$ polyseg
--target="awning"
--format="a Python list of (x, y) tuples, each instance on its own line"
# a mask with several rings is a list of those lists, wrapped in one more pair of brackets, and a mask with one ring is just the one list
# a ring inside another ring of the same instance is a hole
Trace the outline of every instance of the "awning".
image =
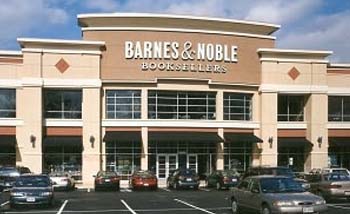
[(60, 146), (69, 147), (81, 147), (82, 149), (82, 137), (80, 136), (46, 136), (43, 141), (43, 146), (46, 147), (62, 147)]
[(310, 141), (303, 137), (279, 137), (278, 140), (278, 146), (285, 147), (312, 147), (313, 145)]
[(16, 136), (14, 135), (1, 135), (0, 138), (0, 147), (14, 147), (16, 144)]
[(163, 142), (201, 142), (214, 143), (223, 142), (224, 140), (218, 136), (219, 135), (215, 132), (175, 132), (162, 131), (158, 132), (149, 132), (148, 136), (148, 140), (150, 141)]
[(225, 133), (224, 136), (226, 142), (241, 142), (258, 143), (262, 143), (263, 141), (263, 140), (256, 136), (252, 133)]
[(141, 131), (107, 131), (103, 139), (104, 142), (113, 141), (117, 141), (124, 142), (128, 141), (133, 142), (141, 142), (142, 138), (141, 133)]
[(329, 140), (329, 145), (332, 146), (349, 146), (350, 148), (350, 137), (330, 137), (328, 138)]

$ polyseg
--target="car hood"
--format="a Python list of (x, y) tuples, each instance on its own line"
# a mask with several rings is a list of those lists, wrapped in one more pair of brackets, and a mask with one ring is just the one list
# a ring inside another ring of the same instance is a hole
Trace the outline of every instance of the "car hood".
[(267, 197), (275, 201), (280, 200), (287, 200), (304, 201), (309, 201), (318, 200), (322, 200), (322, 198), (309, 192), (303, 192), (301, 193), (268, 193), (264, 195)]

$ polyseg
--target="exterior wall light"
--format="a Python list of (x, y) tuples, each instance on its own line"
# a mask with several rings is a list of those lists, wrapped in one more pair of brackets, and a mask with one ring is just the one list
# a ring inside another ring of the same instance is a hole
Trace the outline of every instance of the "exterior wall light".
[(31, 142), (33, 149), (35, 147), (36, 137), (34, 135), (30, 135), (30, 144)]
[(320, 149), (323, 141), (323, 137), (321, 136), (320, 135), (317, 139), (318, 145)]
[(91, 144), (92, 148), (94, 147), (95, 137), (91, 135), (89, 139), (89, 140)]
[(272, 148), (273, 140), (273, 136), (271, 136), (268, 138), (268, 142), (270, 146), (270, 148)]

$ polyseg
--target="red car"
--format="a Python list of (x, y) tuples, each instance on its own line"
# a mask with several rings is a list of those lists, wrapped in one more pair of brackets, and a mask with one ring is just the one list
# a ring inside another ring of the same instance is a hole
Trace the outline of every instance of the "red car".
[(142, 189), (140, 188), (152, 189), (154, 190), (158, 188), (158, 183), (157, 178), (152, 171), (137, 171), (133, 173), (130, 179), (130, 185), (132, 189)]
[(97, 191), (103, 189), (108, 189), (119, 190), (120, 188), (120, 178), (117, 174), (116, 172), (108, 171), (99, 171), (95, 177), (95, 183), (94, 181), (95, 187), (95, 191)]

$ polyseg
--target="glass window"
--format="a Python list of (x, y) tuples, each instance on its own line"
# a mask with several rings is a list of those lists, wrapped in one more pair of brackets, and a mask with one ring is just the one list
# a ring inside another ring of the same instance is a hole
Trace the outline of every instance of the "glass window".
[(0, 118), (15, 118), (16, 116), (16, 90), (14, 89), (0, 89)]
[(45, 118), (51, 118), (72, 119), (82, 119), (82, 90), (46, 90), (44, 94)]
[(329, 96), (328, 99), (328, 121), (350, 121), (350, 96), (345, 97), (341, 96)]
[(250, 94), (230, 93), (224, 93), (224, 120), (243, 120), (248, 121), (252, 119), (252, 95)]
[(279, 95), (278, 98), (278, 121), (304, 121), (304, 101), (305, 97), (301, 95)]
[(216, 111), (216, 94), (209, 92), (189, 92), (167, 91), (149, 91), (148, 96), (148, 115), (149, 119), (195, 119), (214, 120), (216, 117), (215, 113)]
[(140, 119), (141, 117), (141, 91), (139, 90), (107, 90), (106, 93), (106, 118), (109, 119)]

